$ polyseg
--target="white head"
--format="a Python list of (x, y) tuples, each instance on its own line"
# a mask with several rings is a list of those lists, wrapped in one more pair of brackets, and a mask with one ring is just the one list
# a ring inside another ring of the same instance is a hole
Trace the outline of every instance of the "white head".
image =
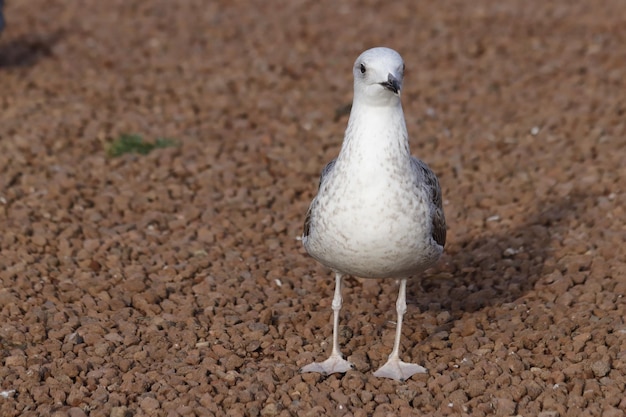
[(389, 48), (381, 47), (377, 47), (364, 51), (356, 60), (353, 67), (354, 83), (354, 100), (372, 105), (389, 105), (395, 103), (399, 103), (403, 79), (404, 67), (404, 63), (402, 57), (395, 51)]

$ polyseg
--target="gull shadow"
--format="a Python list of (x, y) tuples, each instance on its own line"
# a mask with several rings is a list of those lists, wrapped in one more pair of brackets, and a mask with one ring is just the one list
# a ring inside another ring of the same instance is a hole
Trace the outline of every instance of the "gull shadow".
[[(30, 67), (36, 64), (40, 60), (49, 57), (53, 55), (53, 47), (65, 34), (61, 31), (57, 31), (51, 34), (30, 34), (21, 36), (15, 39), (7, 40), (0, 39), (0, 68), (25, 67)], [(6, 36), (6, 30), (4, 34)]]
[(571, 218), (583, 219), (586, 211), (584, 201), (593, 196), (578, 193), (574, 193), (562, 198), (549, 198), (538, 202), (536, 210), (519, 225), (511, 230), (501, 231), (457, 243), (448, 248), (439, 266), (434, 268), (432, 273), (422, 279), (409, 281), (407, 292), (410, 304), (417, 304), (421, 311), (434, 310), (446, 310), (450, 312), (453, 320), (461, 316), (463, 312), (473, 312), (486, 307), (512, 302), (533, 289), (538, 280), (551, 272), (557, 261), (554, 257), (552, 247), (556, 235), (566, 235)]

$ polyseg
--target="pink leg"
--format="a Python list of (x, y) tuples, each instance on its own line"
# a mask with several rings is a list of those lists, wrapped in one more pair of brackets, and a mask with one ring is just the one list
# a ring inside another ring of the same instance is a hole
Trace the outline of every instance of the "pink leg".
[(349, 370), (353, 369), (353, 365), (348, 361), (344, 359), (341, 353), (338, 340), (339, 324), (339, 313), (342, 307), (341, 286), (342, 274), (337, 272), (336, 273), (336, 282), (334, 295), (332, 303), (333, 315), (333, 344), (331, 354), (329, 358), (322, 362), (318, 362), (312, 363), (301, 368), (301, 372), (315, 372), (325, 374), (325, 375), (335, 373), (344, 373)]
[(406, 279), (402, 279), (400, 283), (400, 288), (396, 304), (397, 316), (397, 323), (396, 332), (393, 350), (389, 356), (387, 362), (373, 374), (377, 377), (384, 377), (402, 381), (406, 380), (416, 373), (427, 373), (426, 369), (416, 364), (406, 363), (400, 360), (399, 356), (401, 333), (402, 329), (403, 317), (407, 309), (406, 304)]

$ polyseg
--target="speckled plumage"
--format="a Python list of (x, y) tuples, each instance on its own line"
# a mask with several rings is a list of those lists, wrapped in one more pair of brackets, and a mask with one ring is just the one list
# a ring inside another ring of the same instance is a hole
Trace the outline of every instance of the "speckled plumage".
[[(305, 220), (303, 244), (310, 255), (336, 272), (338, 287), (343, 273), (366, 278), (392, 278), (404, 280), (430, 267), (441, 255), (445, 243), (446, 229), (440, 187), (436, 176), (425, 163), (411, 156), (405, 122), (399, 94), (402, 84), (404, 65), (399, 53), (387, 48), (375, 48), (364, 52), (356, 61), (354, 67), (354, 100), (340, 155), (323, 169), (318, 192), (311, 205)], [(340, 293), (338, 301), (333, 303), (341, 307)]]

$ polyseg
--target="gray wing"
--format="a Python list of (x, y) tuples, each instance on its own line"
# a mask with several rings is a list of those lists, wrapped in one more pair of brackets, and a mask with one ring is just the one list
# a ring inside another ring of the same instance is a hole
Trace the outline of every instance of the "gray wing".
[[(318, 189), (320, 188), (327, 177), (333, 169), (336, 162), (336, 157), (326, 165), (322, 171), (318, 185)], [(313, 206), (314, 200), (310, 205), (306, 214), (303, 231), (303, 237), (307, 237), (310, 231), (311, 215), (311, 209)]]
[(431, 202), (433, 203), (434, 209), (431, 216), (432, 224), (432, 237), (441, 247), (445, 246), (446, 238), (446, 225), (442, 202), (442, 194), (438, 179), (432, 170), (422, 161), (414, 157), (411, 157), (411, 161), (416, 171), (422, 174), (422, 178), (424, 179), (426, 186), (430, 193)]

